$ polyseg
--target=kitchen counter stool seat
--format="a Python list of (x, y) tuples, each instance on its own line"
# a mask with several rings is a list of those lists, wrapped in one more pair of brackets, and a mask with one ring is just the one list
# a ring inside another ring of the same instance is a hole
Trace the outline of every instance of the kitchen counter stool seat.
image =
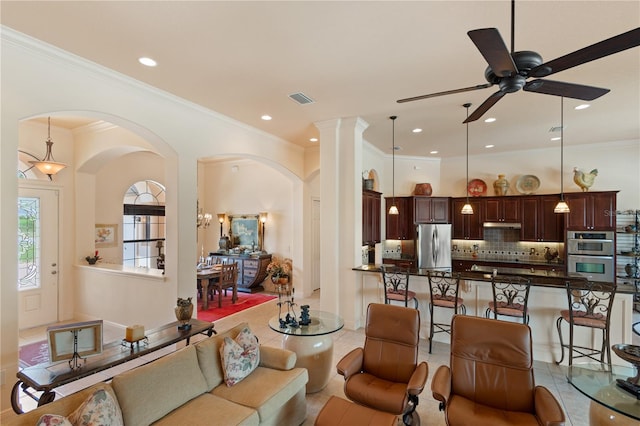
[[(569, 309), (561, 311), (556, 323), (561, 349), (561, 359), (555, 363), (560, 364), (564, 359), (565, 347), (569, 351), (569, 367), (575, 358), (588, 358), (601, 363), (606, 363), (611, 369), (610, 319), (613, 302), (617, 288), (615, 284), (586, 281), (568, 281), (565, 285), (567, 292), (568, 303)], [(598, 348), (576, 345), (574, 341), (574, 327), (582, 327), (601, 330), (602, 334), (602, 346)], [(564, 342), (562, 332), (562, 322), (569, 324), (569, 343)]]
[(522, 319), (523, 324), (528, 324), (529, 320), (528, 308), (527, 307), (531, 281), (525, 278), (513, 276), (498, 276), (493, 277), (491, 282), (492, 286), (493, 300), (489, 302), (485, 315), (489, 319), (492, 313), (495, 320), (499, 316), (505, 316), (518, 318)]
[(460, 277), (459, 273), (452, 274), (448, 272), (432, 271), (428, 271), (428, 278), (430, 289), (430, 301), (429, 305), (430, 315), (430, 324), (429, 353), (432, 353), (433, 336), (437, 333), (445, 332), (451, 334), (450, 322), (444, 323), (436, 323), (434, 320), (434, 311), (436, 307), (452, 310), (452, 314), (455, 315), (459, 313), (466, 314), (466, 309), (463, 299), (459, 297)]
[(401, 268), (396, 266), (388, 266), (382, 265), (382, 275), (385, 298), (385, 304), (391, 304), (392, 301), (403, 303), (406, 308), (408, 304), (411, 300), (415, 305), (415, 309), (418, 309), (418, 302), (415, 291), (409, 290), (409, 270), (405, 268)]

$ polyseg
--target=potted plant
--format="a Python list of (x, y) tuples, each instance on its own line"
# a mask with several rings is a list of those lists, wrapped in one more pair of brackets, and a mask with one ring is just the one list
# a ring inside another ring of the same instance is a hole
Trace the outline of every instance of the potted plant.
[(267, 267), (267, 272), (271, 279), (274, 284), (280, 283), (283, 284), (289, 282), (290, 275), (292, 270), (291, 259), (283, 259), (276, 257), (274, 257)]

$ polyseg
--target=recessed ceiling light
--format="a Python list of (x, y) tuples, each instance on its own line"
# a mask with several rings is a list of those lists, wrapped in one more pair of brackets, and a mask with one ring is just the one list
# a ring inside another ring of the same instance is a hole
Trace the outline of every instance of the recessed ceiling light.
[(313, 137), (308, 140), (311, 142), (318, 142), (318, 138)]
[(435, 150), (431, 151), (430, 150), (430, 154), (438, 154), (439, 151)]
[(582, 104), (577, 106), (576, 105), (575, 110), (580, 110), (585, 109), (590, 107), (590, 104)]
[(140, 57), (138, 60), (141, 64), (149, 67), (153, 67), (157, 66), (157, 62), (151, 58), (147, 57)]
[(491, 117), (486, 119), (483, 121), (486, 123), (491, 123), (496, 121), (496, 118)]
[(419, 133), (423, 131), (421, 128), (416, 128), (411, 131), (414, 133)]
[(495, 146), (492, 144), (487, 144), (489, 145), (485, 145), (485, 148), (492, 148)]
[(553, 141), (556, 141), (561, 140), (561, 137), (554, 137), (549, 140)]
[(261, 116), (261, 119), (265, 121), (269, 121), (272, 120), (272, 117), (268, 115), (267, 116), (266, 114)]

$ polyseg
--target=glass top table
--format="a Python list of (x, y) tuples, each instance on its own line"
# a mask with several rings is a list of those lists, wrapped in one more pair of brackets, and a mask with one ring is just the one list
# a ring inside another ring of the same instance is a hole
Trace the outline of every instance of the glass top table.
[(620, 379), (625, 380), (630, 377), (634, 377), (636, 373), (634, 367), (612, 366), (612, 371), (608, 371), (606, 365), (595, 363), (590, 364), (578, 364), (568, 367), (567, 376), (568, 381), (579, 391), (594, 401), (614, 411), (636, 420), (640, 420), (640, 401), (632, 394), (616, 385), (616, 379)]
[(282, 328), (280, 326), (279, 316), (272, 317), (269, 321), (269, 327), (273, 330), (280, 333), (292, 336), (319, 336), (333, 333), (343, 328), (344, 322), (342, 318), (332, 313), (323, 311), (309, 310), (311, 324), (305, 325), (301, 325), (295, 328), (290, 326)]
[(343, 328), (344, 322), (341, 317), (329, 312), (309, 310), (310, 324), (296, 327), (286, 326), (281, 328), (278, 315), (273, 317), (269, 320), (269, 327), (273, 330), (282, 334), (283, 347), (296, 353), (296, 366), (308, 369), (309, 380), (306, 386), (307, 393), (313, 393), (318, 392), (328, 385), (332, 371), (335, 375), (335, 367), (333, 361), (333, 339), (331, 335)]

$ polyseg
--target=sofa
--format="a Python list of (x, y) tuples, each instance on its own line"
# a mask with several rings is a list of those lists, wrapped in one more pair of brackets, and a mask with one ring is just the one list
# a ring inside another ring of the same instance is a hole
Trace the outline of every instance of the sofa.
[(301, 425), (306, 416), (306, 402), (305, 393), (308, 376), (307, 369), (295, 368), (296, 354), (288, 350), (259, 345), (260, 364), (247, 377), (230, 387), (225, 382), (220, 352), (225, 336), (234, 339), (246, 327), (247, 323), (241, 323), (231, 329), (200, 341), (149, 363), (117, 375), (108, 383), (99, 383), (81, 391), (57, 400), (11, 419), (6, 425), (35, 425), (43, 414), (70, 415), (98, 390), (103, 389), (116, 398), (125, 426), (166, 425)]

